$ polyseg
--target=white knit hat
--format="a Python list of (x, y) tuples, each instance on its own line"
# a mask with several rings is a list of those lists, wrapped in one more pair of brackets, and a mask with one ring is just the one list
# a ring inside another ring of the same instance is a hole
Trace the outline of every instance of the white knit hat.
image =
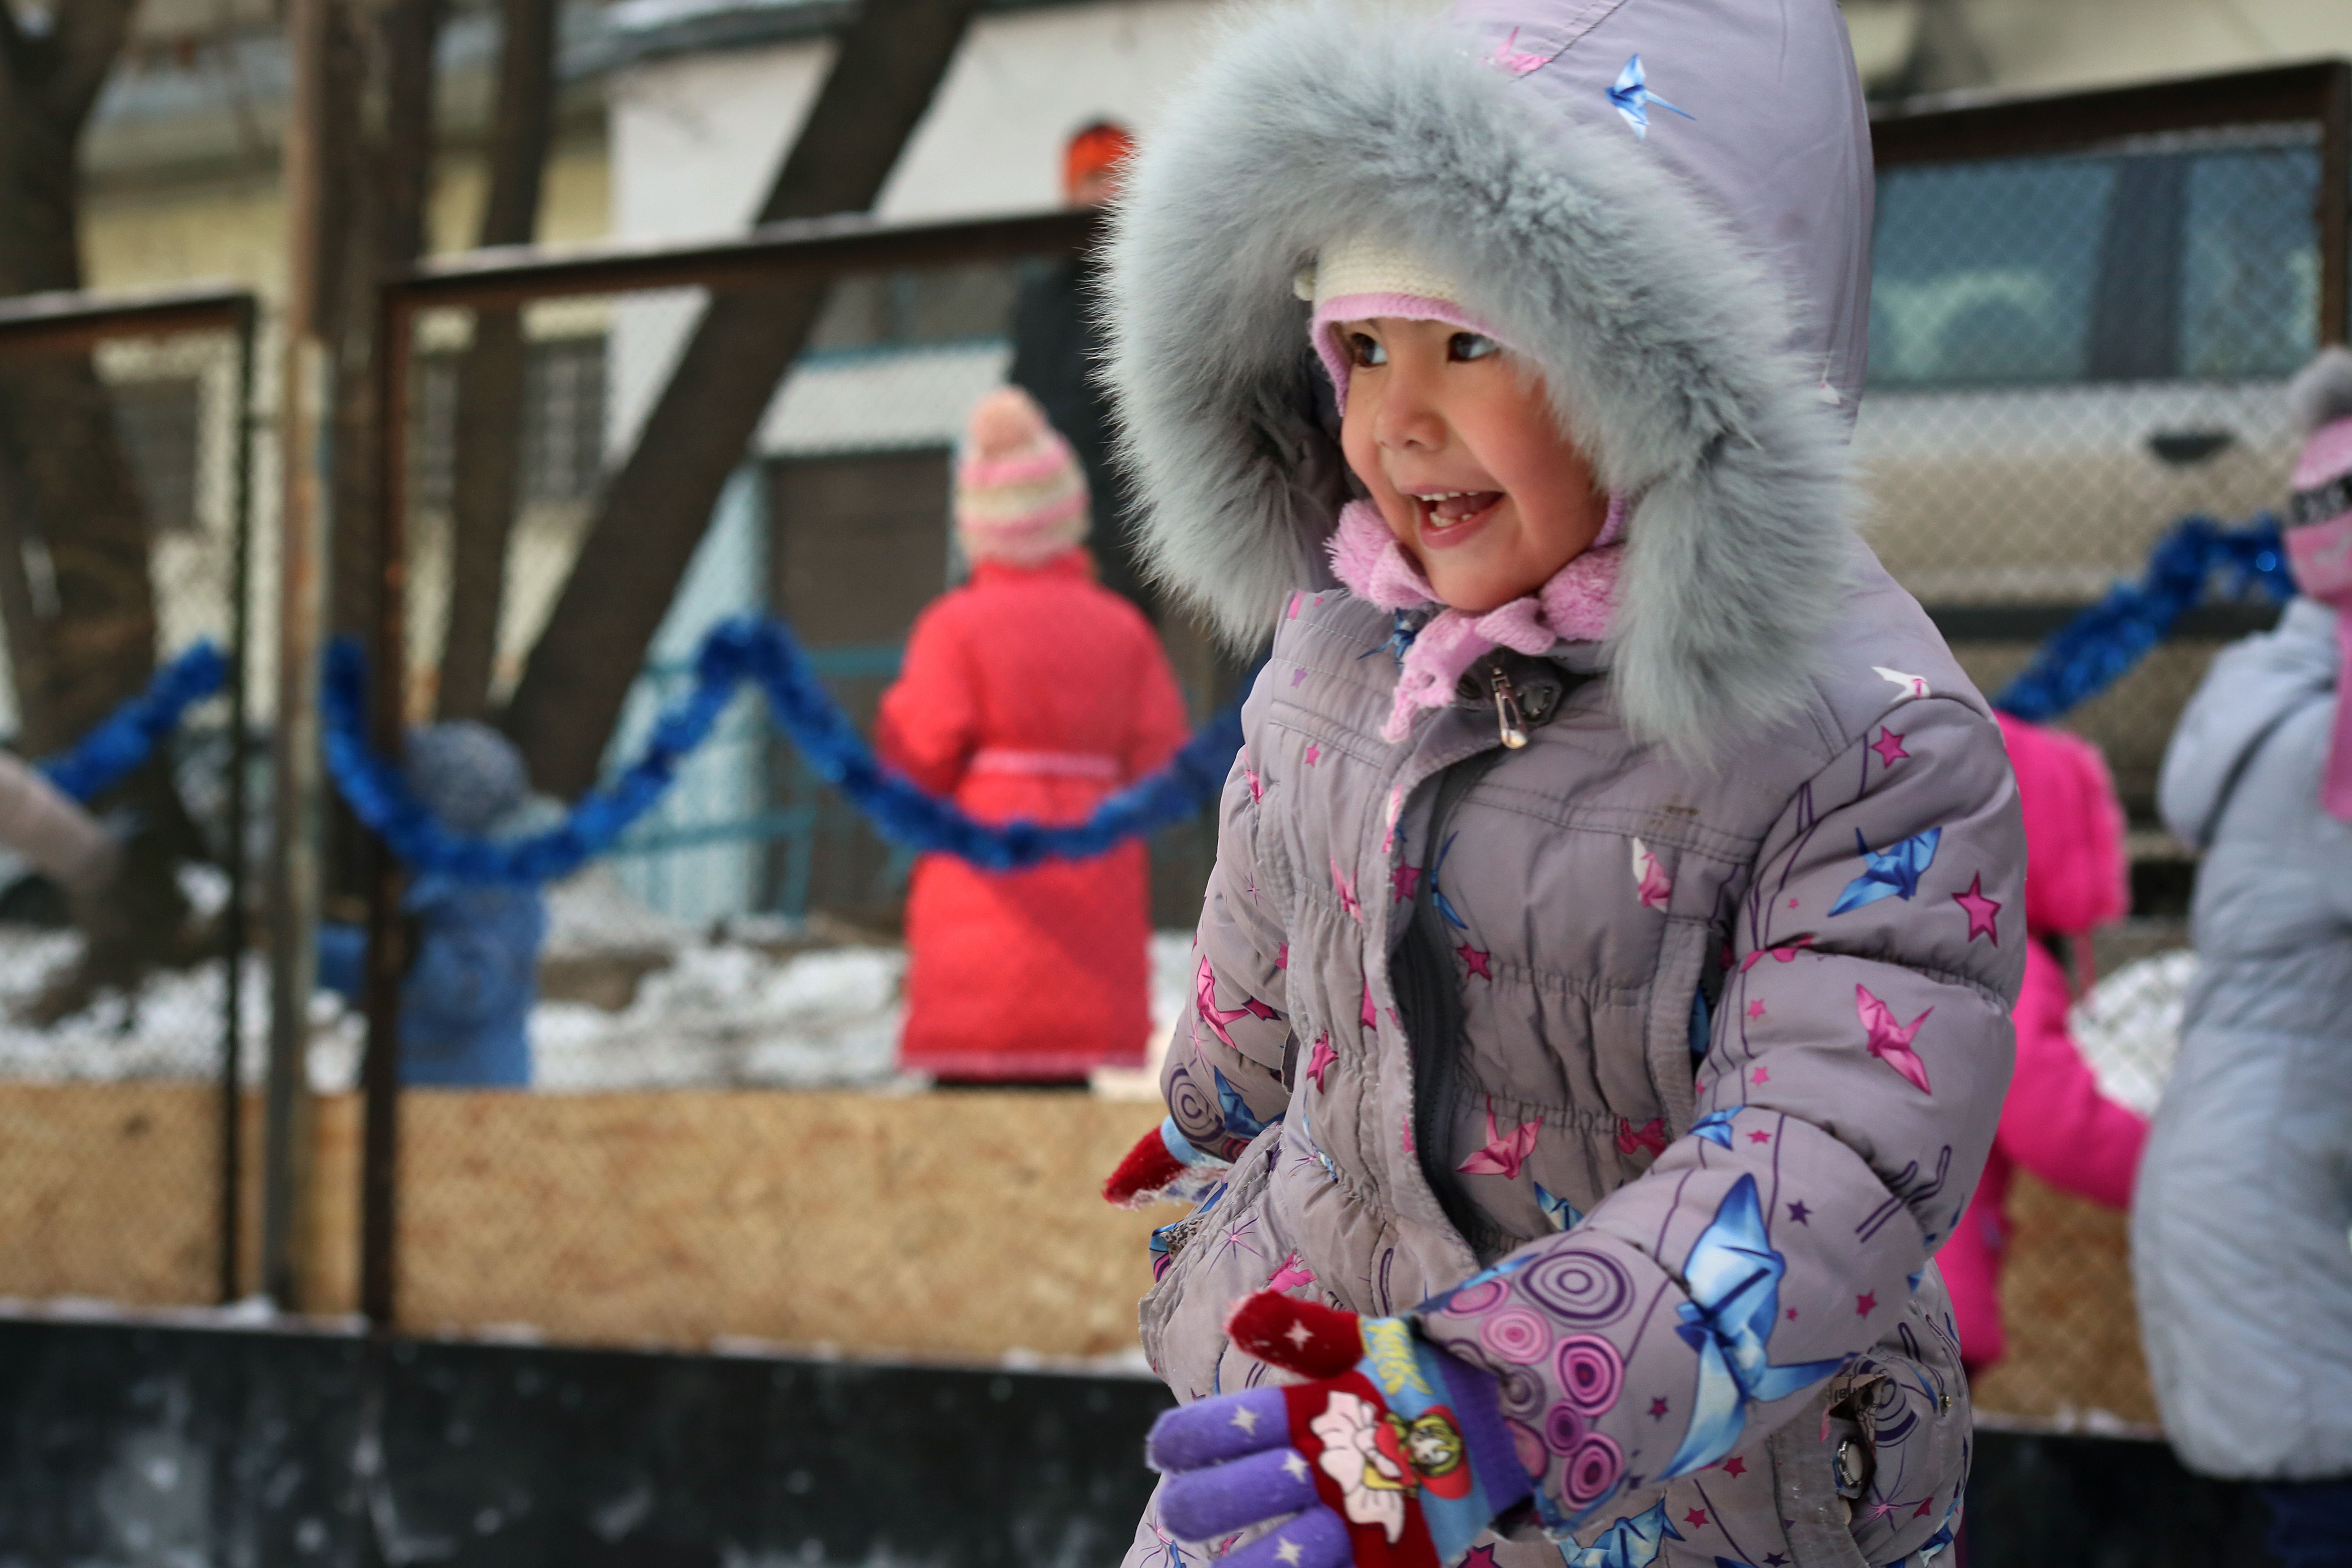
[(1090, 521), (1087, 481), (1067, 442), (1053, 429), (1035, 402), (1018, 387), (1003, 386), (988, 393), (974, 408), (957, 467), (953, 514), (959, 540), (969, 559), (1026, 566), (1039, 564), (1079, 543), (1088, 532)]
[(1339, 322), (1381, 317), (1443, 321), (1502, 342), (1502, 337), (1460, 304), (1463, 289), (1446, 269), (1387, 242), (1357, 235), (1327, 247), (1313, 263), (1301, 269), (1293, 286), (1296, 294), (1314, 306), (1309, 328), (1313, 344), (1331, 378), (1340, 408), (1344, 412), (1352, 360), (1335, 330)]

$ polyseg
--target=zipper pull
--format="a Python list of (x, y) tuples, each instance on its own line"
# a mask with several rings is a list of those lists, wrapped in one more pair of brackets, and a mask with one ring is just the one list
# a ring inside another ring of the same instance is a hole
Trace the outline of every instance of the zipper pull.
[(1508, 750), (1523, 749), (1528, 742), (1528, 736), (1515, 690), (1506, 672), (1498, 664), (1491, 672), (1491, 682), (1496, 709), (1499, 737), (1502, 744)]

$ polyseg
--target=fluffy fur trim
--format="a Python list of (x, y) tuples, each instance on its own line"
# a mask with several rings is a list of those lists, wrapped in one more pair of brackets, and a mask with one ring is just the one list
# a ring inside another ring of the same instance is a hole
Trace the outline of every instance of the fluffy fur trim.
[(2326, 347), (2294, 379), (2289, 388), (2290, 406), (2299, 433), (2307, 437), (2326, 425), (2352, 416), (2352, 353), (2340, 346)]
[(1818, 645), (1849, 576), (1852, 494), (1841, 427), (1818, 403), (1810, 374), (1784, 353), (1784, 297), (1717, 218), (1629, 138), (1571, 123), (1439, 26), (1407, 16), (1369, 16), (1324, 1), (1236, 26), (1139, 152), (1116, 223), (1106, 305), (1111, 380), (1124, 411), (1125, 457), (1148, 506), (1142, 542), (1158, 578), (1206, 610), (1237, 647), (1263, 640), (1294, 586), (1328, 584), (1320, 548), (1349, 493), (1334, 424), (1291, 282), (1327, 246), (1353, 235), (1389, 235), (1462, 278), (1463, 304), (1532, 360), (1605, 488), (1636, 496), (1611, 657), (1622, 714), (1635, 733), (1701, 757), (1807, 699)]

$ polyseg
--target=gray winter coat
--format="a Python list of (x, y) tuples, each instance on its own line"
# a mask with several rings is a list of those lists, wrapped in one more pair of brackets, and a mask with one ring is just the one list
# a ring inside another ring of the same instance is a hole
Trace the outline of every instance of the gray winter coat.
[[(2022, 837), (1999, 731), (1928, 621), (1853, 536), (1841, 423), (1860, 378), (1869, 181), (1866, 129), (1834, 5), (1561, 0), (1436, 25), (1309, 9), (1238, 29), (1141, 149), (1115, 242), (1113, 368), (1159, 572), (1244, 640), (1275, 633), (1222, 808), (1219, 857), (1198, 935), (1197, 1013), (1163, 1080), (1185, 1137), (1234, 1160), (1228, 1183), (1165, 1238), (1171, 1260), (1141, 1310), (1146, 1352), (1181, 1399), (1242, 1388), (1267, 1375), (1221, 1331), (1234, 1300), (1273, 1284), (1367, 1314), (1411, 1313), (1425, 1335), (1493, 1373), (1555, 1545), (1524, 1524), (1493, 1550), (1504, 1568), (1918, 1563), (1950, 1542), (1967, 1464), (1969, 1407), (1933, 1250), (1964, 1209), (1999, 1120), (2022, 960)], [(1379, 738), (1396, 678), (1390, 618), (1332, 587), (1319, 551), (1347, 489), (1291, 277), (1327, 243), (1370, 230), (1444, 258), (1473, 312), (1534, 363), (1607, 485), (1636, 497), (1612, 638), (1482, 662), (1454, 709), (1425, 712), (1402, 744)], [(1532, 743), (1502, 752), (1487, 682), (1499, 668), (1529, 717)], [(1688, 121), (1612, 88), (1633, 54)], [(1146, 1517), (1129, 1563), (1199, 1563)], [(1619, 101), (1647, 108), (1640, 140)]]
[(2175, 834), (2205, 850), (2193, 908), (2200, 973), (2189, 999), (2179, 1056), (2143, 1155), (2135, 1193), (2132, 1251), (2143, 1334), (2167, 1432), (2186, 1464), (2227, 1478), (2303, 1480), (2352, 1476), (2352, 829), (2320, 808), (2319, 787), (2337, 703), (2336, 615), (2315, 601), (2294, 600), (2277, 630), (2223, 651), (2185, 712), (2164, 761), (2159, 805)]

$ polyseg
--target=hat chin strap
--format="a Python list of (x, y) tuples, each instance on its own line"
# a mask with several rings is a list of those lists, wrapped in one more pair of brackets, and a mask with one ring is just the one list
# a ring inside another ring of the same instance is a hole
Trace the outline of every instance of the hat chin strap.
[(2284, 540), (2297, 585), (2305, 594), (2337, 611), (2338, 669), (2336, 686), (2338, 703), (2322, 789), (2322, 807), (2340, 821), (2352, 822), (2352, 510), (2342, 515), (2288, 530)]

